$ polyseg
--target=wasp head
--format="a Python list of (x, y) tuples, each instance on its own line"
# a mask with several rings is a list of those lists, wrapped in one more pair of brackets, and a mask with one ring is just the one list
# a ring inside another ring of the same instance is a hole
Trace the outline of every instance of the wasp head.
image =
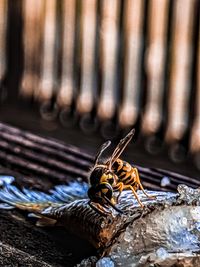
[(115, 206), (116, 202), (115, 198), (113, 196), (113, 190), (112, 186), (108, 183), (104, 183), (106, 182), (99, 184), (96, 186), (91, 186), (88, 191), (88, 196), (90, 200), (89, 203), (91, 207), (99, 213), (102, 214), (104, 214), (104, 212), (102, 212), (102, 208), (100, 209), (93, 206), (92, 203), (96, 203), (101, 205), (103, 207), (107, 207), (111, 206), (113, 208), (119, 213), (123, 213), (122, 211)]

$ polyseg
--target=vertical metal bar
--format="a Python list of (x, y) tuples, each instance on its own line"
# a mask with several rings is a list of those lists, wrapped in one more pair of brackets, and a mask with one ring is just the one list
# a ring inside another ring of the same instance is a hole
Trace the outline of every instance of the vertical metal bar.
[(24, 59), (24, 69), (23, 73), (21, 86), (20, 91), (23, 96), (29, 97), (34, 95), (34, 91), (39, 85), (39, 76), (41, 53), (41, 42), (43, 30), (43, 26), (44, 6), (44, 0), (23, 0), (23, 8), (24, 26), (23, 37)]
[(125, 4), (124, 11), (124, 29), (125, 41), (124, 58), (125, 56), (124, 78), (123, 99), (120, 110), (119, 117), (119, 122), (122, 127), (132, 126), (136, 121), (138, 117), (139, 109), (140, 84), (141, 68), (142, 37), (143, 12), (144, 1), (131, 0), (127, 0), (124, 4)]
[(162, 116), (162, 110), (164, 91), (164, 81), (165, 65), (166, 47), (167, 25), (169, 2), (169, 0), (152, 0), (149, 2), (148, 29), (149, 30), (148, 37), (148, 44), (146, 52), (146, 65), (148, 85), (147, 86), (147, 98), (142, 125), (143, 131), (146, 134), (152, 134), (156, 132), (161, 124)]
[(76, 1), (74, 0), (63, 0), (62, 4), (63, 16), (63, 24), (62, 45), (62, 58), (61, 65), (62, 63), (61, 83), (58, 95), (58, 100), (57, 98), (58, 103), (62, 106), (70, 106), (72, 102), (73, 96), (73, 88), (74, 84), (73, 69), (74, 65), (73, 60), (74, 56), (74, 52), (75, 26), (75, 11)]
[(102, 8), (102, 12), (100, 34), (100, 43), (101, 47), (100, 48), (101, 52), (100, 55), (102, 71), (102, 85), (100, 99), (98, 109), (98, 115), (102, 120), (111, 119), (114, 114), (115, 108), (115, 85), (116, 65), (117, 45), (118, 39), (117, 41), (118, 19), (119, 19), (118, 12), (120, 2), (115, 0), (101, 0)]
[(6, 39), (7, 21), (7, 0), (1, 0), (0, 3), (0, 82), (5, 74), (6, 68)]
[(54, 64), (55, 59), (56, 31), (56, 0), (46, 0), (45, 3), (45, 9), (44, 28), (43, 49), (41, 76), (39, 90), (36, 89), (35, 93), (38, 98), (46, 100), (50, 99), (57, 84), (56, 85), (55, 76), (55, 62)]
[(81, 113), (85, 113), (90, 112), (93, 106), (93, 102), (94, 70), (94, 66), (95, 58), (94, 60), (95, 52), (95, 41), (96, 19), (96, 0), (83, 0), (82, 3), (82, 25), (81, 36), (82, 43), (81, 66), (81, 83), (79, 95), (77, 102), (77, 111)]
[(169, 93), (168, 114), (168, 122), (166, 136), (166, 140), (169, 142), (176, 142), (182, 138), (187, 128), (188, 124), (188, 115), (190, 88), (191, 57), (191, 49), (193, 18), (194, 4), (194, 0), (177, 0), (173, 2), (174, 4), (174, 18), (172, 26), (173, 33), (172, 34), (172, 57), (170, 77)]
[[(197, 86), (196, 98), (197, 99), (193, 100), (195, 104), (195, 109), (194, 120), (192, 128), (191, 139), (190, 143), (191, 149), (193, 153), (196, 153), (200, 151), (200, 34), (199, 32), (198, 41), (198, 52), (197, 56), (198, 58), (197, 63), (196, 74)], [(200, 18), (199, 20), (199, 30), (200, 28)]]

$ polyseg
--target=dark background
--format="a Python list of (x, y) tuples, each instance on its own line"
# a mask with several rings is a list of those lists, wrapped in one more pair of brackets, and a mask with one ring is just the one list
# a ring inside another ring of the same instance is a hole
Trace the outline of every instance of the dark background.
[[(47, 102), (39, 102), (32, 98), (25, 98), (19, 94), (19, 90), (23, 71), (23, 66), (24, 58), (22, 36), (24, 23), (23, 18), (22, 1), (18, 0), (14, 1), (8, 0), (8, 22), (6, 46), (7, 65), (5, 74), (1, 82), (0, 92), (1, 96), (0, 109), (0, 120), (7, 123), (35, 133), (63, 140), (68, 144), (72, 144), (94, 155), (104, 140), (113, 139), (113, 147), (117, 144), (118, 140), (127, 133), (129, 129), (120, 129), (115, 115), (111, 121), (99, 121), (94, 112), (87, 120), (75, 111), (73, 103), (69, 112), (65, 116), (60, 116), (63, 110), (56, 106), (54, 97)], [(199, 155), (192, 155), (189, 150), (188, 145), (191, 127), (189, 123), (188, 129), (183, 139), (179, 143), (174, 143), (170, 146), (165, 143), (163, 138), (165, 133), (167, 118), (167, 113), (161, 127), (157, 133), (153, 136), (144, 136), (141, 130), (141, 118), (132, 127), (136, 128), (136, 134), (127, 150), (124, 154), (124, 158), (134, 164), (149, 167), (157, 167), (172, 170), (187, 175), (199, 178), (199, 174), (198, 163)], [(198, 34), (199, 8), (195, 11), (197, 15), (194, 26), (194, 40), (198, 40)], [(143, 103), (145, 103), (145, 91), (146, 77), (144, 73), (141, 90), (143, 90)], [(173, 1), (170, 1), (170, 17), (173, 13)], [(144, 21), (144, 35), (149, 26)], [(145, 9), (147, 13), (149, 1), (145, 1)], [(192, 114), (193, 106), (191, 102), (191, 109), (187, 111)], [(170, 29), (167, 35), (170, 41)], [(194, 45), (195, 50), (199, 47)], [(191, 96), (195, 96), (193, 91)], [(198, 7), (199, 2), (195, 3)], [(95, 124), (95, 130), (92, 129)], [(141, 116), (142, 118), (142, 108), (141, 110)], [(80, 1), (75, 1), (79, 4)]]

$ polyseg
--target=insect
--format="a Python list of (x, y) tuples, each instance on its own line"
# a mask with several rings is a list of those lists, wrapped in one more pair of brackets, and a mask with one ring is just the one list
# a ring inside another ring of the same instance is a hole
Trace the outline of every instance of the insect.
[[(123, 139), (121, 139), (111, 156), (105, 163), (100, 163), (99, 159), (103, 152), (109, 147), (112, 142), (108, 141), (101, 146), (95, 158), (95, 162), (89, 178), (90, 184), (91, 186), (88, 191), (88, 197), (90, 198), (89, 205), (98, 212), (102, 214), (104, 213), (104, 207), (111, 205), (116, 211), (122, 213), (116, 206), (120, 195), (123, 190), (130, 189), (135, 197), (142, 208), (144, 208), (143, 204), (138, 197), (136, 192), (139, 188), (149, 198), (156, 198), (153, 196), (149, 196), (145, 191), (141, 183), (139, 175), (137, 168), (132, 167), (128, 162), (124, 161), (119, 158), (122, 153), (131, 140), (134, 135), (135, 131), (133, 128)], [(117, 197), (114, 196), (114, 192), (119, 192)], [(91, 204), (95, 202), (95, 206)]]

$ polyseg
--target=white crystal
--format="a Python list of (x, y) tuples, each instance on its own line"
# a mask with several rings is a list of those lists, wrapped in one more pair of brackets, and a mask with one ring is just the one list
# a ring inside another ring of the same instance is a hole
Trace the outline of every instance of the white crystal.
[(105, 257), (101, 259), (96, 263), (96, 267), (115, 267), (115, 265), (113, 261), (109, 258), (107, 257)]
[(171, 181), (170, 181), (169, 177), (165, 176), (161, 179), (161, 184), (160, 182), (161, 186), (161, 187), (165, 187), (169, 185), (170, 185)]
[(161, 247), (158, 249), (157, 249), (156, 253), (157, 257), (163, 260), (167, 258), (168, 257), (168, 253), (165, 248)]
[(200, 222), (200, 206), (196, 206), (198, 207), (194, 207), (193, 210), (192, 208), (190, 212), (193, 219), (194, 220), (198, 222)]
[(186, 217), (184, 217), (180, 219), (180, 225), (183, 227), (187, 227), (188, 223), (188, 221)]
[(125, 232), (124, 236), (124, 240), (128, 242), (131, 242), (133, 239), (133, 235), (131, 235), (131, 233), (127, 231), (128, 232)]

